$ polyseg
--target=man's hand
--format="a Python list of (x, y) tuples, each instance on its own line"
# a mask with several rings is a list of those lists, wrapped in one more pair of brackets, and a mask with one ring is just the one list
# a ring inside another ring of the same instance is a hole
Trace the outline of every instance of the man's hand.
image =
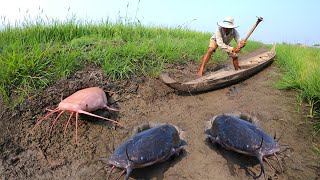
[(246, 41), (241, 41), (238, 46), (237, 46), (233, 48), (233, 52), (236, 53), (240, 52), (241, 49), (246, 45)]
[(240, 49), (241, 48), (245, 47), (246, 43), (246, 41), (241, 41), (239, 45)]
[(237, 53), (242, 49), (238, 46), (237, 46), (233, 48), (232, 52)]

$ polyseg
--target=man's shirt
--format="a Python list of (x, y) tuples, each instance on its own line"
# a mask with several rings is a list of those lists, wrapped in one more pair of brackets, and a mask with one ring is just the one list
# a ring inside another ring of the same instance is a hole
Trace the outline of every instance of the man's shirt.
[(231, 53), (233, 49), (233, 47), (229, 45), (232, 40), (234, 38), (238, 45), (239, 44), (241, 40), (240, 36), (237, 30), (233, 28), (229, 34), (227, 36), (225, 33), (222, 28), (222, 27), (219, 26), (216, 31), (211, 38), (213, 40), (215, 40), (218, 46), (225, 51)]

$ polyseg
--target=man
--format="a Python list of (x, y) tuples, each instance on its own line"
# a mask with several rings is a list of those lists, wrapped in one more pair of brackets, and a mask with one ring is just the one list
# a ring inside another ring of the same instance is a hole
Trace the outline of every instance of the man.
[[(238, 54), (241, 49), (245, 46), (246, 42), (242, 41), (238, 32), (235, 28), (239, 27), (235, 25), (234, 24), (234, 18), (232, 17), (227, 17), (229, 16), (225, 17), (223, 21), (218, 23), (218, 27), (215, 33), (211, 38), (210, 41), (209, 47), (207, 52), (204, 56), (202, 62), (202, 63), (198, 71), (198, 75), (201, 77), (202, 76), (204, 67), (210, 58), (213, 52), (215, 52), (216, 48), (219, 47), (223, 50), (228, 53), (229, 56), (233, 58), (233, 63), (235, 70), (239, 70)], [(229, 44), (234, 38), (238, 45), (237, 47), (233, 47), (229, 45)]]

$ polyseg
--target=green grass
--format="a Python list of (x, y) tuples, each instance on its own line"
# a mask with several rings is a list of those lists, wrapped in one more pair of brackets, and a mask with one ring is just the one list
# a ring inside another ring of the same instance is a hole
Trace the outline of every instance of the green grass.
[[(277, 84), (277, 87), (281, 89), (294, 89), (300, 92), (300, 96), (310, 105), (310, 111), (308, 116), (312, 118), (319, 118), (320, 112), (320, 49), (316, 48), (296, 46), (292, 45), (283, 44), (277, 46), (277, 62), (283, 72), (283, 75), (281, 79)], [(320, 123), (316, 123), (316, 129), (320, 129)]]
[[(195, 61), (200, 63), (203, 55), (206, 52), (211, 34), (197, 32), (182, 28), (154, 27), (149, 27), (143, 26), (138, 23), (124, 23), (120, 21), (113, 23), (106, 21), (96, 24), (89, 22), (82, 22), (72, 19), (64, 22), (56, 21), (46, 22), (40, 18), (36, 20), (23, 22), (18, 26), (7, 26), (0, 31), (0, 96), (7, 107), (14, 107), (18, 105), (28, 96), (35, 94), (39, 90), (44, 89), (59, 79), (68, 77), (77, 70), (81, 69), (84, 64), (91, 63), (102, 67), (107, 76), (113, 79), (123, 79), (128, 78), (132, 75), (144, 74), (150, 76), (158, 76), (166, 63), (184, 63), (188, 61)], [(262, 43), (254, 42), (249, 42), (243, 50), (246, 53), (262, 46)], [(212, 56), (215, 61), (223, 60), (227, 58), (227, 54), (219, 50)]]

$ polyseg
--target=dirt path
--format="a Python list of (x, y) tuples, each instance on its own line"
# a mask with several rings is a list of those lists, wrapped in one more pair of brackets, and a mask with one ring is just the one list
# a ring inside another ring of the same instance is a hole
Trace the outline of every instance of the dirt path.
[[(0, 179), (91, 179), (106, 179), (106, 172), (102, 170), (94, 174), (103, 164), (97, 160), (101, 157), (107, 157), (110, 153), (107, 148), (117, 147), (120, 143), (128, 138), (130, 131), (123, 129), (112, 130), (110, 123), (103, 121), (82, 116), (79, 125), (79, 145), (75, 145), (75, 125), (74, 121), (69, 127), (65, 137), (63, 135), (64, 126), (69, 116), (64, 114), (49, 134), (49, 128), (53, 118), (44, 122), (34, 130), (31, 130), (37, 121), (47, 113), (46, 108), (54, 108), (59, 102), (61, 97), (65, 98), (77, 90), (91, 86), (99, 86), (107, 90), (111, 90), (117, 93), (111, 97), (115, 99), (122, 99), (114, 106), (121, 109), (120, 113), (105, 113), (104, 115), (125, 124), (129, 128), (147, 122), (168, 122), (178, 126), (187, 132), (187, 139), (188, 145), (181, 155), (166, 162), (146, 168), (133, 171), (131, 178), (140, 179), (251, 179), (246, 173), (247, 168), (257, 173), (261, 170), (258, 161), (254, 158), (227, 151), (216, 145), (212, 145), (205, 140), (204, 131), (204, 123), (211, 117), (220, 113), (237, 111), (252, 114), (258, 117), (260, 126), (270, 134), (284, 134), (279, 143), (290, 145), (295, 151), (287, 151), (288, 155), (302, 166), (298, 167), (287, 158), (283, 159), (285, 173), (274, 176), (270, 168), (266, 167), (267, 175), (273, 179), (319, 179), (320, 164), (312, 152), (312, 142), (320, 140), (312, 136), (312, 126), (306, 118), (297, 112), (300, 107), (297, 102), (295, 93), (277, 90), (272, 87), (274, 82), (279, 78), (279, 71), (273, 64), (264, 71), (245, 81), (230, 87), (197, 95), (180, 95), (160, 82), (160, 80), (141, 77), (122, 82), (110, 83), (99, 69), (90, 67), (78, 72), (69, 79), (60, 81), (37, 96), (31, 97), (18, 110), (0, 112)], [(197, 65), (187, 64), (179, 67), (180, 71), (196, 73)], [(97, 113), (104, 114), (103, 110)], [(112, 178), (118, 177), (119, 173)]]

